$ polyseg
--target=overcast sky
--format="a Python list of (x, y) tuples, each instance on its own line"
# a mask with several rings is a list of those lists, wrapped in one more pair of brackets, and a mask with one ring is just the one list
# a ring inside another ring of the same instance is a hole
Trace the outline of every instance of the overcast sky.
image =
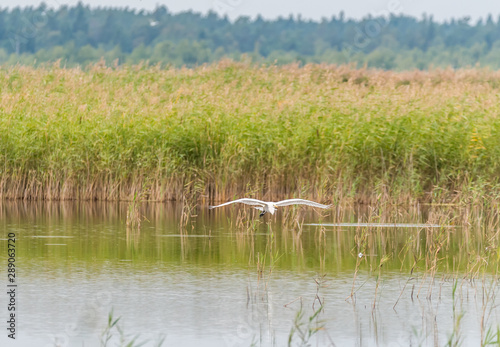
[[(93, 7), (99, 6), (122, 7), (127, 6), (131, 8), (153, 10), (158, 4), (167, 6), (170, 11), (175, 13), (188, 10), (204, 13), (212, 10), (220, 14), (227, 14), (232, 20), (243, 15), (254, 17), (259, 13), (265, 18), (272, 19), (276, 17), (301, 14), (304, 19), (313, 19), (318, 20), (324, 17), (329, 18), (333, 15), (338, 15), (340, 11), (344, 11), (346, 17), (359, 19), (369, 14), (375, 15), (392, 13), (397, 14), (402, 13), (421, 18), (423, 13), (434, 16), (434, 20), (441, 21), (470, 16), (473, 22), (481, 18), (485, 18), (490, 12), (496, 20), (500, 12), (500, 1), (484, 0), (467, 1), (463, 0), (347, 0), (341, 1), (329, 0), (83, 0), (82, 2)], [(0, 8), (19, 6), (38, 5), (41, 0), (15, 0), (7, 4), (0, 2)], [(61, 5), (75, 5), (79, 0), (45, 0), (46, 4), (56, 9)]]

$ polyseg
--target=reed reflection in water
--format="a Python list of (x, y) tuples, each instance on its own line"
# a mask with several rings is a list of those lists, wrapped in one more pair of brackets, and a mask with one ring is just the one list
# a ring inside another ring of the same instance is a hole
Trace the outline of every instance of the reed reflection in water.
[[(223, 211), (208, 211), (207, 206), (175, 204), (148, 204), (77, 202), (7, 202), (0, 203), (0, 235), (3, 246), (9, 232), (16, 233), (19, 282), (19, 338), (15, 346), (46, 345), (99, 345), (111, 310), (124, 335), (113, 329), (112, 342), (128, 341), (139, 334), (138, 341), (152, 345), (164, 338), (164, 345), (284, 345), (291, 339), (293, 345), (310, 343), (344, 345), (444, 345), (448, 343), (479, 344), (497, 339), (498, 313), (498, 216), (495, 211), (451, 206), (442, 207), (428, 206), (397, 207), (385, 205), (366, 207), (339, 206), (325, 213), (298, 208), (284, 209), (275, 215), (262, 218), (253, 209), (233, 207)], [(5, 295), (0, 297), (0, 307), (6, 307)], [(131, 215), (140, 219), (140, 223), (130, 223)], [(2, 346), (12, 343), (2, 335)], [(0, 257), (5, 265), (7, 256), (5, 251)]]

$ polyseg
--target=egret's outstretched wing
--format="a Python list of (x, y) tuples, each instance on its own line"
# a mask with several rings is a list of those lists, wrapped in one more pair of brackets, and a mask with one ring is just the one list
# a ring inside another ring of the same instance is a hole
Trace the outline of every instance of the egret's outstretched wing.
[(239, 199), (225, 203), (215, 206), (209, 206), (209, 209), (211, 209), (224, 206), (235, 203), (241, 203), (249, 205), (265, 206), (265, 204), (263, 201), (255, 199), (243, 198), (241, 199)]
[(315, 202), (307, 200), (301, 199), (290, 199), (281, 201), (275, 203), (276, 206), (286, 206), (290, 205), (299, 204), (311, 206), (325, 209), (331, 207), (331, 205), (325, 205)]

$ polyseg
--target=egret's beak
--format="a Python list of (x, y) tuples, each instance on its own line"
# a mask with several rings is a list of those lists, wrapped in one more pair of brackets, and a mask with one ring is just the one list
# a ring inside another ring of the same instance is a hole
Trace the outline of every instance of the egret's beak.
[(279, 207), (277, 205), (273, 205), (275, 208), (276, 209)]

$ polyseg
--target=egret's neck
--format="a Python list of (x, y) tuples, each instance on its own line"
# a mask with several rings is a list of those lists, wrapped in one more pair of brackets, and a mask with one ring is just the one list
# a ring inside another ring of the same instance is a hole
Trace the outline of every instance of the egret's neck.
[(269, 212), (269, 213), (274, 214), (276, 210), (273, 203), (272, 204), (271, 202), (267, 204)]

